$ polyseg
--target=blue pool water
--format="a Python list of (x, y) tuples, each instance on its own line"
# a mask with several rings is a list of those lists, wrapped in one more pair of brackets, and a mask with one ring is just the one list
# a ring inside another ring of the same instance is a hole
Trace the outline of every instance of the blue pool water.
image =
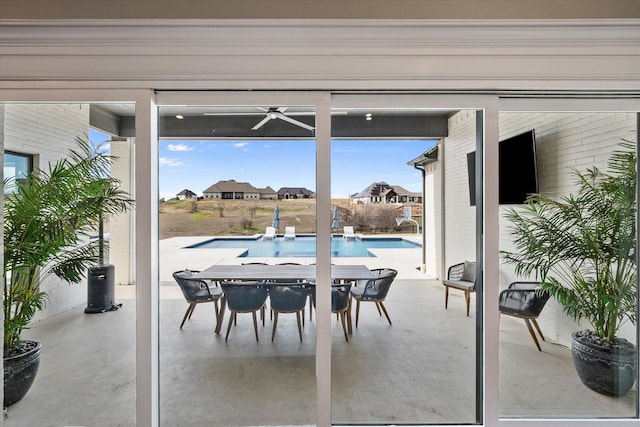
[[(191, 248), (245, 248), (249, 249), (240, 256), (245, 257), (315, 257), (316, 236), (298, 236), (294, 239), (285, 240), (280, 236), (273, 240), (267, 240), (251, 238), (214, 238), (188, 247)], [(331, 245), (332, 257), (371, 257), (375, 256), (367, 249), (374, 248), (420, 248), (422, 245), (400, 238), (369, 238), (344, 240), (340, 235), (332, 239)]]

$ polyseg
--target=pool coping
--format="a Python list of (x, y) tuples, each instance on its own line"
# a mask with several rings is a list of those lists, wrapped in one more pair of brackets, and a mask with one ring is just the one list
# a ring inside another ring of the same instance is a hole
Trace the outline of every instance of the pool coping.
[[(202, 270), (213, 264), (240, 264), (248, 258), (238, 258), (247, 248), (220, 248), (214, 249), (200, 248), (196, 250), (191, 250), (186, 247), (202, 241), (224, 236), (184, 236), (159, 240), (159, 278), (161, 283), (173, 283), (172, 272), (183, 269)], [(376, 257), (345, 257), (335, 258), (331, 261), (337, 264), (363, 264), (372, 269), (377, 268), (391, 267), (399, 271), (396, 280), (403, 279), (415, 279), (432, 280), (432, 277), (420, 271), (422, 248), (417, 247), (406, 249), (395, 249), (379, 248), (369, 249)], [(295, 262), (306, 264), (315, 263), (316, 257), (283, 257), (279, 258), (261, 257), (251, 257), (252, 262), (265, 262), (270, 263)], [(421, 244), (421, 236), (395, 235), (385, 235), (380, 237), (399, 237)], [(374, 235), (370, 237), (378, 237)]]

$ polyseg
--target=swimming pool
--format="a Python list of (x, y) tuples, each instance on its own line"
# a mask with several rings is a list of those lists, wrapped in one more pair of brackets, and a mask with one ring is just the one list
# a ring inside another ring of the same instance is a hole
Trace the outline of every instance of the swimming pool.
[[(187, 248), (246, 248), (247, 250), (240, 257), (316, 257), (316, 236), (298, 236), (294, 239), (285, 240), (281, 237), (271, 240), (265, 240), (261, 238), (216, 238), (208, 240), (190, 246)], [(347, 240), (337, 235), (331, 242), (331, 251), (333, 257), (376, 257), (368, 250), (372, 248), (386, 248), (395, 249), (422, 248), (420, 244), (400, 238), (384, 237), (367, 237), (360, 239), (353, 239)]]

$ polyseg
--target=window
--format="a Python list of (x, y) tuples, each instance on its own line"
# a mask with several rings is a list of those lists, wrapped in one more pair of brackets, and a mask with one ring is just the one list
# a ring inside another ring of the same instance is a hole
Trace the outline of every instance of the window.
[(4, 190), (4, 194), (13, 193), (17, 191), (16, 183), (21, 180), (25, 180), (29, 172), (33, 171), (33, 156), (31, 155), (5, 151), (4, 156), (4, 178), (6, 182)]

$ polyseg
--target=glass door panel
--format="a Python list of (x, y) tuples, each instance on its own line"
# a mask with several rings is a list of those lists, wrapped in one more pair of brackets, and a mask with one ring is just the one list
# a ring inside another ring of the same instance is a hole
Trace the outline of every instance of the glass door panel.
[[(315, 282), (316, 174), (315, 107), (288, 105), (249, 105), (159, 106), (160, 286), (160, 404), (162, 425), (212, 425), (309, 425), (316, 423), (316, 316), (311, 297)], [(242, 272), (194, 280), (192, 274), (203, 273), (211, 267), (240, 268)], [(251, 311), (261, 306), (255, 295), (265, 300), (264, 310), (257, 309), (255, 328)], [(225, 302), (224, 312), (217, 320), (214, 306)], [(284, 278), (280, 272), (292, 269), (301, 273)], [(263, 271), (250, 279), (241, 275), (248, 271)], [(194, 304), (191, 312), (189, 302), (210, 302)], [(200, 289), (189, 290), (195, 283)]]
[[(573, 332), (594, 329), (600, 325), (601, 336), (598, 354), (604, 355), (608, 340), (615, 336), (615, 340), (637, 345), (638, 328), (629, 319), (637, 312), (636, 217), (634, 188), (638, 117), (636, 113), (560, 112), (504, 112), (500, 114), (500, 245), (504, 261), (500, 266), (500, 310), (502, 314), (500, 329), (500, 416), (511, 418), (625, 418), (638, 416), (637, 388), (629, 389), (635, 380), (629, 362), (612, 379), (612, 383), (596, 391), (596, 381), (587, 376), (581, 379), (572, 359)], [(601, 173), (621, 177), (621, 181), (598, 176), (616, 185), (596, 185), (598, 192), (581, 191), (580, 175), (590, 182), (596, 169)], [(540, 215), (526, 215), (527, 206), (523, 197), (532, 192), (545, 196), (533, 203)], [(545, 283), (552, 297), (526, 290), (539, 284), (518, 283), (531, 281)], [(574, 207), (561, 214), (547, 200), (564, 204), (570, 196)], [(527, 236), (524, 230), (536, 224), (535, 244), (522, 245)], [(565, 289), (578, 299), (576, 303), (563, 305), (559, 302)], [(576, 322), (567, 312), (565, 306), (572, 306), (583, 316)], [(549, 272), (542, 277), (544, 261), (555, 259)], [(593, 354), (576, 358), (582, 366), (594, 358)], [(620, 162), (619, 152), (624, 152), (632, 162)], [(550, 234), (544, 224), (554, 224), (558, 225)], [(615, 398), (606, 394), (606, 390), (622, 394)], [(621, 184), (629, 186), (629, 193), (623, 193)], [(602, 322), (604, 318), (615, 319), (615, 323)], [(577, 349), (588, 348), (578, 343)]]
[[(476, 194), (474, 181), (482, 183), (481, 167), (476, 175), (468, 156), (478, 147), (475, 110), (430, 110), (418, 108), (396, 108), (403, 103), (400, 97), (393, 107), (361, 108), (333, 108), (332, 113), (332, 175), (333, 233), (332, 264), (363, 264), (374, 274), (372, 279), (350, 282), (352, 331), (344, 337), (339, 318), (333, 319), (332, 376), (332, 419), (335, 424), (464, 424), (477, 422), (476, 394), (477, 354), (481, 349), (476, 349), (477, 317), (474, 278), (464, 282), (457, 276), (445, 306), (443, 281), (452, 265), (476, 260), (476, 209), (469, 197)], [(470, 263), (467, 274), (476, 275), (476, 267)], [(464, 286), (469, 286), (469, 300), (465, 299)]]
[[(39, 267), (40, 278), (31, 290), (45, 293), (41, 307), (17, 287), (5, 283), (5, 292), (12, 295), (11, 318), (16, 319), (33, 309), (19, 340), (41, 343), (40, 364), (31, 386), (24, 396), (8, 407), (3, 426), (45, 425), (111, 425), (115, 415), (121, 424), (134, 425), (136, 421), (135, 395), (136, 391), (136, 290), (134, 274), (134, 205), (127, 211), (104, 216), (101, 234), (97, 212), (94, 217), (82, 204), (88, 200), (93, 207), (97, 196), (95, 179), (107, 178), (121, 191), (124, 198), (135, 198), (133, 182), (133, 150), (136, 129), (117, 126), (121, 117), (135, 117), (135, 103), (97, 103), (51, 102), (47, 103), (0, 103), (0, 133), (4, 151), (5, 265), (5, 278), (16, 277), (12, 262), (28, 259), (28, 265)], [(109, 159), (103, 169), (92, 171), (98, 175), (75, 174), (88, 159)], [(74, 243), (69, 240), (68, 225), (83, 222), (88, 218), (93, 218)], [(51, 270), (63, 258), (65, 253), (80, 274), (74, 278), (69, 269)], [(5, 398), (16, 395), (16, 383), (7, 383), (8, 364), (5, 358)], [(68, 254), (82, 247), (83, 258), (70, 258)], [(27, 175), (38, 176), (37, 182), (28, 180)], [(64, 247), (56, 246), (63, 241), (68, 243)], [(99, 241), (103, 242), (100, 258)], [(91, 259), (88, 263), (78, 259)], [(72, 149), (80, 156), (74, 157)], [(11, 214), (8, 209), (16, 206)]]

